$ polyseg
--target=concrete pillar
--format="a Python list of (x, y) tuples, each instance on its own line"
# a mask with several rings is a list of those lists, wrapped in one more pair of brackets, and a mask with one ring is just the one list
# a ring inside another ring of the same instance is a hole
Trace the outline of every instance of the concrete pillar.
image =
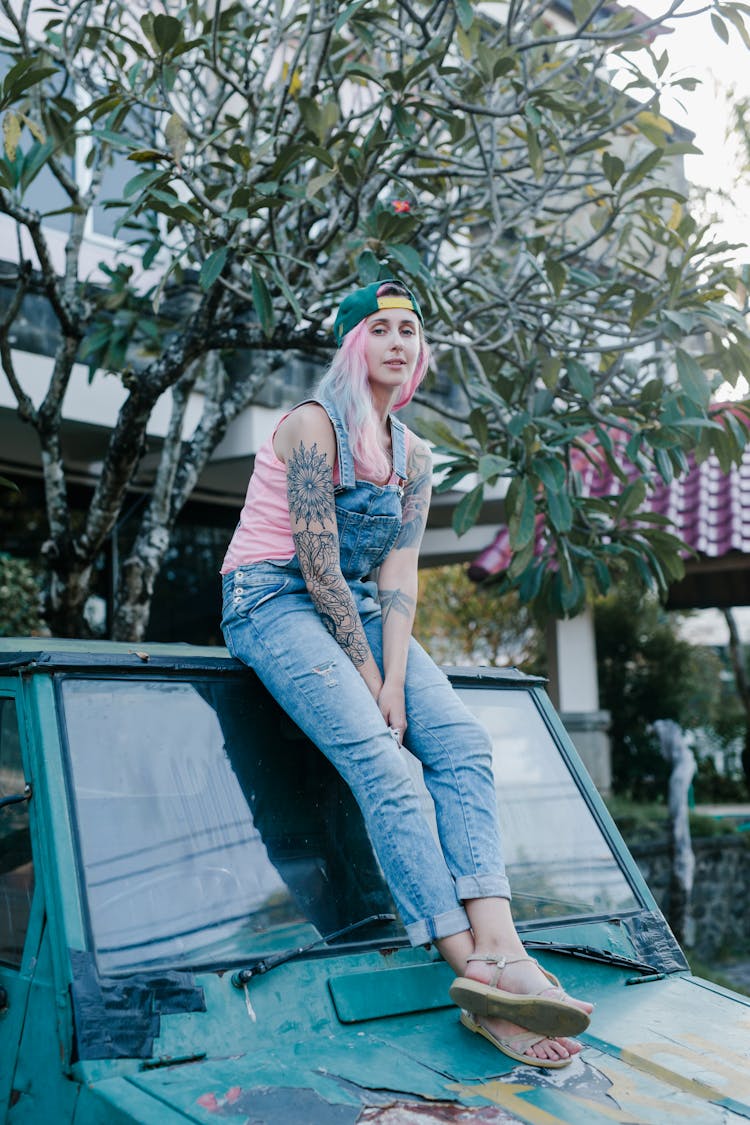
[(547, 650), (549, 674), (548, 692), (575, 746), (599, 791), (606, 795), (611, 791), (611, 755), (608, 734), (610, 717), (608, 712), (599, 709), (599, 700), (593, 610), (588, 606), (575, 618), (551, 621), (547, 628)]

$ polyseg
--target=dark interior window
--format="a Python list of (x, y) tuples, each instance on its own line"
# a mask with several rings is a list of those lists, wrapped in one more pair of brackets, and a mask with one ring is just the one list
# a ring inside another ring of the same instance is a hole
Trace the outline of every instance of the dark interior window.
[[(0, 809), (0, 962), (20, 967), (29, 919), (34, 882), (29, 823), (28, 802), (8, 804)], [(12, 698), (0, 698), (0, 799), (23, 793), (26, 783), (21, 758), (19, 731), (15, 703)]]

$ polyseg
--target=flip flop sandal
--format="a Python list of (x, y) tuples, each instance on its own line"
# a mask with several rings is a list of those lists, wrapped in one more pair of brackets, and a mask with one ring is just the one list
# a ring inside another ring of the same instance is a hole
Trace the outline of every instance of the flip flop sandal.
[(525, 1065), (551, 1069), (561, 1069), (569, 1065), (572, 1061), (572, 1056), (563, 1059), (551, 1060), (545, 1060), (523, 1053), (530, 1048), (543, 1041), (548, 1036), (541, 1036), (525, 1032), (503, 1039), (495, 1036), (486, 1028), (479, 1024), (469, 1012), (461, 1011), (460, 1021), (464, 1027), (473, 1032), (482, 1036), (500, 1051), (510, 1058)]
[(497, 966), (488, 984), (465, 977), (456, 978), (450, 988), (450, 997), (457, 1005), (475, 1015), (505, 1019), (524, 1028), (547, 1037), (570, 1036), (579, 1034), (589, 1026), (590, 1018), (583, 1010), (567, 1002), (567, 996), (557, 978), (539, 966), (540, 970), (551, 983), (551, 987), (534, 994), (519, 994), (506, 991), (498, 987), (504, 970), (507, 965), (526, 960), (539, 964), (531, 957), (506, 958), (471, 954), (467, 959), (487, 962)]

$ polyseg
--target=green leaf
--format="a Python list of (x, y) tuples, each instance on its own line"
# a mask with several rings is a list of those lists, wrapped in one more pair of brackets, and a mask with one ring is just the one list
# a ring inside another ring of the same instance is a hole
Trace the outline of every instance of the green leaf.
[(537, 476), (548, 491), (560, 491), (565, 488), (566, 478), (565, 468), (561, 461), (552, 457), (536, 457), (532, 463), (532, 471)]
[(275, 320), (272, 302), (267, 286), (263, 278), (254, 267), (252, 273), (252, 282), (253, 302), (262, 328), (266, 337), (270, 338), (273, 334)]
[(167, 53), (176, 45), (180, 38), (183, 29), (181, 21), (175, 17), (162, 14), (157, 14), (153, 19), (153, 36), (162, 53)]
[(570, 531), (573, 523), (573, 509), (568, 496), (565, 492), (554, 489), (550, 489), (545, 486), (545, 491), (547, 502), (547, 508), (550, 520), (557, 531), (563, 533)]
[(4, 477), (0, 476), (0, 486), (8, 488), (16, 492), (20, 491), (17, 485), (13, 482)]
[(472, 433), (481, 448), (486, 448), (489, 438), (489, 430), (487, 418), (485, 411), (481, 407), (476, 407), (469, 412), (468, 423)]
[(406, 244), (400, 243), (388, 244), (387, 249), (389, 256), (397, 261), (400, 266), (412, 276), (419, 274), (422, 264), (419, 254), (414, 248)]
[(577, 569), (571, 569), (567, 582), (560, 573), (554, 576), (553, 584), (559, 605), (566, 615), (573, 615), (581, 609), (585, 599), (585, 587), (582, 577)]
[(588, 19), (596, 5), (595, 0), (572, 0), (572, 6), (573, 12), (576, 22), (579, 27), (585, 23)]
[(662, 448), (653, 448), (654, 460), (657, 470), (663, 481), (667, 484), (671, 483), (674, 477), (674, 471), (672, 462), (666, 450)]
[(652, 308), (654, 303), (653, 298), (647, 289), (640, 289), (635, 292), (632, 304), (629, 321), (631, 329), (636, 326), (647, 314)]
[(642, 181), (662, 160), (663, 153), (660, 148), (656, 148), (639, 162), (626, 176), (621, 185), (623, 189), (627, 189)]
[(729, 41), (729, 33), (725, 22), (715, 13), (711, 13), (711, 22), (715, 32), (722, 41), (727, 45)]
[(516, 550), (523, 548), (534, 536), (536, 512), (534, 490), (529, 480), (517, 478), (511, 485), (506, 498), (506, 508), (510, 506), (511, 512), (508, 522), (509, 538), (511, 549)]
[(596, 584), (600, 593), (604, 596), (610, 591), (612, 581), (609, 569), (603, 560), (595, 558), (593, 564)]
[(33, 86), (58, 73), (57, 67), (44, 66), (40, 67), (35, 65), (33, 60), (24, 59), (12, 67), (5, 76), (2, 87), (2, 96), (0, 100), (0, 109), (4, 109), (15, 101), (19, 100), (22, 94)]
[(720, 4), (717, 5), (719, 13), (733, 24), (740, 35), (746, 48), (750, 50), (750, 35), (741, 14), (731, 6)]
[(354, 0), (354, 2), (348, 5), (338, 17), (334, 26), (335, 32), (339, 32), (344, 26), (368, 0)]
[(679, 382), (688, 397), (699, 406), (707, 407), (710, 401), (711, 391), (708, 379), (702, 368), (693, 357), (678, 347), (675, 353)]
[(455, 4), (456, 10), (461, 27), (464, 31), (468, 31), (472, 24), (474, 19), (473, 5), (470, 0), (455, 0)]
[(573, 389), (583, 397), (586, 401), (590, 401), (594, 397), (595, 391), (595, 385), (592, 376), (586, 367), (577, 360), (568, 360), (565, 364), (565, 369)]
[(508, 471), (511, 463), (506, 458), (491, 454), (485, 454), (479, 458), (478, 465), (478, 471), (483, 480), (487, 482), (491, 482)]
[(458, 536), (465, 534), (476, 522), (483, 502), (484, 494), (484, 483), (476, 486), (459, 501), (454, 511), (452, 519), (452, 526)]
[(228, 246), (222, 246), (207, 257), (203, 263), (199, 277), (199, 285), (205, 292), (217, 281), (226, 263), (228, 251)]
[(623, 489), (618, 500), (616, 510), (616, 520), (620, 522), (636, 514), (643, 505), (646, 497), (646, 484), (642, 478), (638, 478)]
[(625, 169), (625, 165), (621, 158), (614, 156), (607, 151), (602, 152), (602, 168), (605, 176), (612, 187), (614, 187), (622, 176)]
[(125, 185), (123, 189), (123, 198), (127, 200), (131, 196), (141, 192), (145, 188), (161, 179), (165, 176), (165, 172), (161, 169), (141, 172), (132, 177)]
[(306, 195), (309, 200), (314, 197), (334, 180), (337, 174), (336, 168), (318, 175), (309, 180), (306, 190)]
[(526, 132), (527, 146), (530, 166), (537, 180), (541, 178), (544, 172), (544, 163), (542, 151), (537, 133), (531, 124), (528, 124)]
[(380, 276), (380, 261), (371, 249), (366, 249), (360, 253), (357, 259), (357, 270), (359, 278), (363, 285), (368, 285), (378, 280)]
[(45, 165), (52, 154), (55, 146), (53, 140), (49, 140), (42, 145), (36, 142), (29, 149), (21, 171), (20, 182), (23, 190), (25, 191)]
[(551, 285), (556, 296), (560, 296), (565, 284), (567, 277), (567, 268), (559, 261), (554, 259), (546, 258), (544, 268)]
[(544, 385), (550, 390), (554, 390), (557, 386), (562, 363), (561, 357), (546, 355), (542, 361), (541, 368), (541, 375)]

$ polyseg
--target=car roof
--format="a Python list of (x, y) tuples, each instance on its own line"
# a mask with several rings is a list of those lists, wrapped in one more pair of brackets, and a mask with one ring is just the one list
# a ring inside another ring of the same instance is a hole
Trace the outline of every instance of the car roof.
[[(223, 646), (201, 646), (183, 643), (138, 642), (40, 637), (0, 637), (0, 672), (22, 670), (27, 674), (42, 674), (60, 670), (116, 671), (142, 674), (145, 668), (164, 673), (176, 673), (210, 671), (246, 671), (243, 665), (232, 657)], [(454, 683), (509, 683), (526, 685), (545, 682), (541, 678), (529, 676), (515, 668), (455, 667), (446, 670)]]

